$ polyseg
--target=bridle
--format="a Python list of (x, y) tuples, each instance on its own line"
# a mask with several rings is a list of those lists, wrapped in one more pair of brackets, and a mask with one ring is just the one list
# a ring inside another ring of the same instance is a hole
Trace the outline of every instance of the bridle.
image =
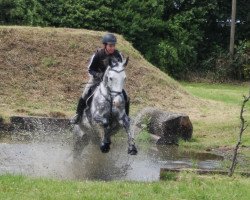
[[(103, 97), (110, 102), (112, 102), (112, 98), (113, 99), (118, 96), (122, 95), (122, 91), (117, 91), (111, 90), (109, 86), (106, 86), (106, 87), (108, 91), (108, 96), (111, 98), (109, 99), (102, 91), (100, 86), (100, 92)], [(109, 68), (109, 71), (113, 71), (117, 73), (120, 73), (124, 71), (126, 69), (124, 68), (121, 70), (117, 70), (113, 68)], [(105, 81), (104, 79), (103, 81)]]

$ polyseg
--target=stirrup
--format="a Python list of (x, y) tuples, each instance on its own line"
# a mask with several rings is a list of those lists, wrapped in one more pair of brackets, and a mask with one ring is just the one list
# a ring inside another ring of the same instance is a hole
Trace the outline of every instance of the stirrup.
[(81, 116), (78, 114), (75, 115), (75, 116), (71, 118), (70, 123), (73, 124), (79, 124), (81, 120)]

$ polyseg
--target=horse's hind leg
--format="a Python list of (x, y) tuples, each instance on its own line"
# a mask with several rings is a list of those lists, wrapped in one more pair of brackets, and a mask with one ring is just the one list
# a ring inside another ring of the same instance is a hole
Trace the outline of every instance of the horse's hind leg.
[(122, 120), (123, 127), (125, 128), (128, 138), (128, 154), (132, 155), (136, 155), (137, 153), (137, 149), (135, 145), (134, 136), (134, 135), (135, 134), (131, 133), (130, 128), (130, 120), (128, 116), (126, 115), (125, 114)]
[(111, 131), (109, 126), (104, 126), (104, 133), (102, 139), (101, 145), (100, 146), (100, 150), (104, 153), (108, 153), (110, 149), (111, 140), (110, 136), (111, 138), (110, 131)]

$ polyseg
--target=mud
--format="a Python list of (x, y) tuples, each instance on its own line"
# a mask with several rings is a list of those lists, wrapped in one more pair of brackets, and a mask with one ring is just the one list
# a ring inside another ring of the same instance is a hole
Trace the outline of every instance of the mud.
[(127, 154), (127, 147), (126, 136), (121, 133), (113, 137), (110, 153), (105, 154), (101, 153), (97, 144), (89, 144), (83, 150), (84, 142), (75, 140), (72, 132), (69, 130), (64, 132), (26, 132), (24, 131), (7, 134), (0, 133), (0, 174), (8, 173), (13, 174), (21, 174), (34, 177), (47, 177), (57, 179), (82, 180), (123, 180), (152, 181), (159, 180), (160, 168), (184, 168), (196, 167), (204, 169), (214, 169), (220, 167), (220, 161), (222, 157), (211, 154), (204, 155), (185, 152), (179, 152), (177, 146), (157, 146), (154, 144), (137, 143), (139, 152), (137, 156), (132, 156)]

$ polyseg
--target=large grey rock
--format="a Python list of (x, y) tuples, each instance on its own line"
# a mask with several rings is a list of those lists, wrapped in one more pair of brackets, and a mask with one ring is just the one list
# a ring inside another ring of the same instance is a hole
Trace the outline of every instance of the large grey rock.
[(180, 113), (167, 112), (156, 109), (150, 108), (148, 108), (141, 112), (141, 113), (139, 117), (137, 117), (135, 124), (139, 127), (142, 122), (142, 121), (146, 122), (149, 133), (155, 135), (157, 139), (157, 144), (178, 144), (179, 139), (181, 138), (185, 140), (190, 140), (192, 136), (193, 131), (193, 127), (188, 115)]

